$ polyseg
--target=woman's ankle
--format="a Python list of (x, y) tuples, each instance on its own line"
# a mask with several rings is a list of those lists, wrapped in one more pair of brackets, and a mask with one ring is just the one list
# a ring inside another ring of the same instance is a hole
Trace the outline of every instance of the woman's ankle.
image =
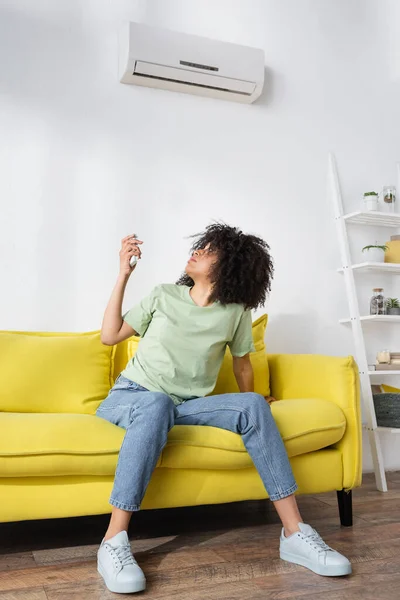
[(106, 541), (114, 537), (119, 533), (123, 531), (129, 532), (128, 531), (129, 524), (132, 516), (132, 512), (127, 511), (114, 507), (113, 508), (112, 513), (106, 533), (103, 539)]
[(109, 528), (104, 536), (104, 541), (107, 541), (123, 531), (126, 531), (127, 533), (127, 529), (121, 528)]
[[(290, 537), (288, 536), (292, 535), (300, 530), (298, 523), (296, 524), (292, 524), (289, 526), (284, 527), (284, 533), (285, 537)], [(298, 522), (302, 522), (304, 521), (300, 521)]]

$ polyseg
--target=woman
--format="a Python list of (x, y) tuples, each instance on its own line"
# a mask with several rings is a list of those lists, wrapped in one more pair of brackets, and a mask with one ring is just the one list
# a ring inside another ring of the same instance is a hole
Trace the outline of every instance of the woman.
[[(208, 425), (240, 433), (246, 448), (281, 519), (280, 558), (304, 566), (321, 575), (345, 575), (351, 572), (350, 561), (325, 544), (315, 529), (302, 521), (294, 494), (297, 487), (282, 439), (273, 419), (268, 399), (254, 392), (253, 374), (249, 354), (253, 350), (251, 309), (264, 305), (273, 275), (273, 266), (268, 244), (259, 237), (243, 234), (238, 228), (216, 223), (208, 226), (204, 232), (196, 235), (184, 273), (176, 284), (162, 284), (155, 287), (148, 296), (122, 316), (121, 312), (124, 293), (128, 280), (137, 265), (130, 267), (130, 259), (134, 255), (141, 259), (140, 241), (131, 235), (123, 239), (120, 254), (120, 273), (104, 315), (101, 337), (103, 344), (113, 345), (133, 335), (141, 335), (137, 353), (117, 379), (108, 396), (99, 407), (95, 414), (127, 430), (120, 451), (110, 503), (113, 507), (110, 523), (98, 552), (98, 569), (110, 591), (127, 593), (145, 590), (145, 575), (132, 555), (127, 532), (132, 513), (138, 510), (161, 452), (166, 444), (169, 430), (175, 425)], [(213, 391), (227, 344), (233, 356), (233, 369), (240, 393), (206, 396)]]

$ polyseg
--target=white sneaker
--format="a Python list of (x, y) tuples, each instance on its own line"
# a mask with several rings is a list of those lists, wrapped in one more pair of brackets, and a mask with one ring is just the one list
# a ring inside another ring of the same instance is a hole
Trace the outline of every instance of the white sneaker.
[(330, 576), (341, 576), (350, 574), (352, 571), (351, 563), (348, 559), (327, 545), (316, 531), (309, 524), (299, 523), (300, 531), (293, 534), (286, 538), (282, 527), (280, 542), (280, 558), (285, 560), (308, 568), (319, 575)]
[(122, 531), (112, 538), (102, 542), (97, 554), (98, 560), (98, 571), (102, 576), (107, 587), (111, 592), (122, 593), (130, 593), (142, 591), (146, 588), (146, 580), (143, 572), (137, 563), (132, 554), (128, 536), (126, 531)]

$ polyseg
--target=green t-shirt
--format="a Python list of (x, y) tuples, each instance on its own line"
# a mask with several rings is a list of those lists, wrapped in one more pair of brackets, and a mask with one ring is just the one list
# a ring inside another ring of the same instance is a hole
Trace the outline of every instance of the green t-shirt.
[(189, 286), (171, 284), (160, 284), (122, 317), (141, 337), (136, 354), (129, 362), (122, 373), (126, 378), (130, 379), (152, 391), (160, 391), (168, 394), (176, 405), (188, 399), (207, 396), (214, 389), (227, 344), (233, 356), (239, 357), (255, 350), (253, 343), (251, 310), (247, 310), (240, 304), (232, 303), (224, 306), (218, 301), (207, 307), (198, 306), (190, 296)]

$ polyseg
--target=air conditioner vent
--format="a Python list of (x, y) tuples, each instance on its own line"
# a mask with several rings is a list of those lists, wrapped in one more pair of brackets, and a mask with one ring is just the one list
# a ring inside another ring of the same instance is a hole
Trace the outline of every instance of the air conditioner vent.
[[(167, 30), (131, 22), (125, 25), (119, 38), (119, 78), (122, 83), (138, 85), (247, 103), (252, 103), (258, 98), (262, 91), (264, 83), (264, 54), (263, 50)], [(191, 60), (181, 59), (185, 57)]]
[(184, 66), (187, 66), (204, 70), (207, 70), (217, 72), (218, 72), (220, 68), (207, 65), (203, 65), (198, 63), (196, 63), (180, 60), (180, 64)]

